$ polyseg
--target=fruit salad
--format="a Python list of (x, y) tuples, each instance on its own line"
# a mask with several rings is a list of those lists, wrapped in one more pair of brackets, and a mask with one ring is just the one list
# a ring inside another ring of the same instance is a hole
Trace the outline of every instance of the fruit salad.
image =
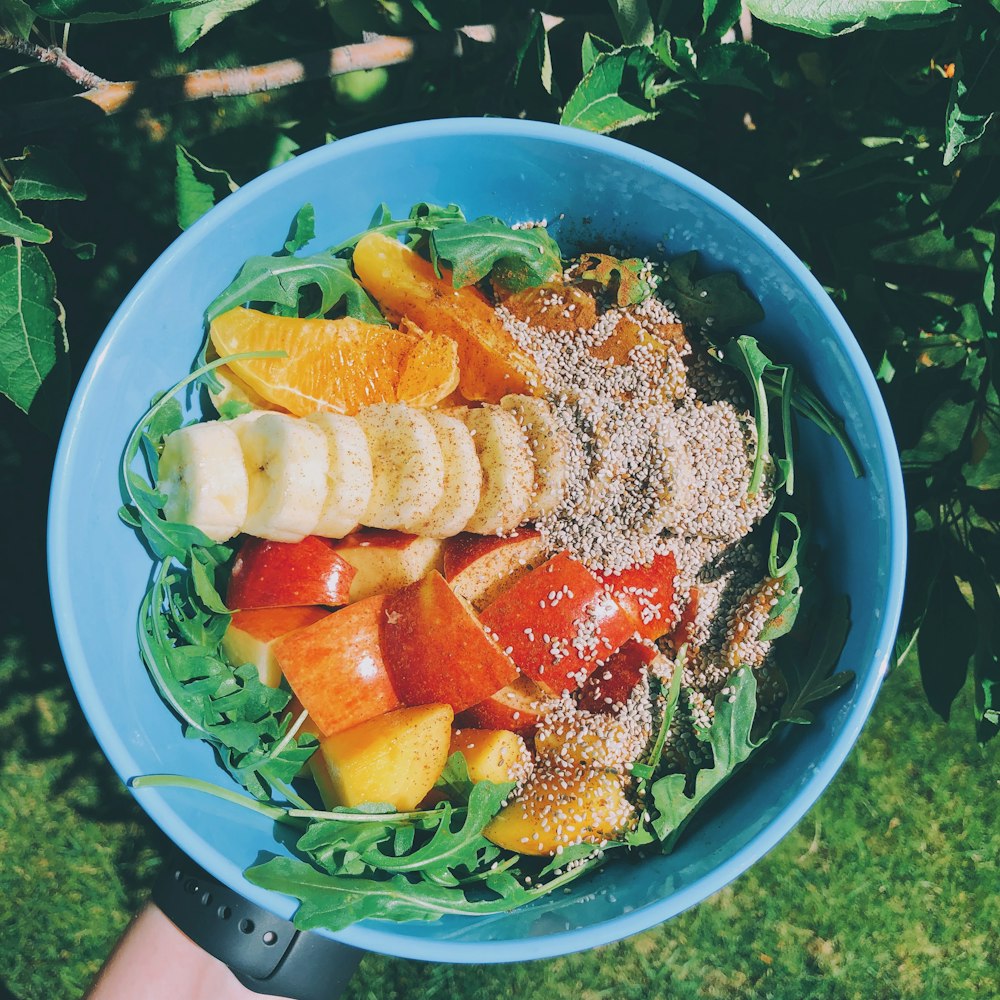
[[(247, 871), (250, 881), (300, 898), (299, 925), (338, 928), (364, 916), (410, 919), (503, 911), (535, 900), (626, 851), (669, 850), (693, 814), (784, 723), (808, 723), (811, 705), (849, 682), (849, 672), (832, 673), (848, 624), (846, 601), (826, 593), (804, 538), (810, 512), (795, 484), (793, 411), (835, 435), (860, 474), (844, 427), (817, 395), (745, 331), (764, 316), (734, 275), (700, 276), (696, 252), (660, 261), (605, 247), (565, 255), (543, 224), (467, 218), (454, 206), (419, 205), (398, 221), (382, 206), (365, 233), (309, 256), (298, 244), (249, 262), (209, 308), (205, 349), (194, 373), (152, 405), (125, 449), (123, 518), (141, 532), (160, 562), (140, 611), (140, 644), (151, 678), (190, 732), (211, 742), (225, 768), (252, 794), (238, 801), (299, 829), (296, 857), (277, 856)], [(193, 381), (205, 392), (205, 416), (185, 422), (175, 392)], [(146, 776), (135, 783), (193, 784), (183, 777)]]

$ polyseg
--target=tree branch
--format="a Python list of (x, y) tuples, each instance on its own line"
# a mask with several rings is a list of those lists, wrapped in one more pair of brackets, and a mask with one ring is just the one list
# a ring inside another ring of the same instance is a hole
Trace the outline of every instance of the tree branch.
[(56, 46), (45, 47), (19, 38), (5, 31), (0, 31), (0, 47), (35, 60), (43, 64), (53, 66), (81, 86), (89, 88), (98, 88), (110, 82), (78, 64), (66, 54), (63, 48)]
[(346, 45), (308, 55), (258, 65), (225, 69), (200, 70), (170, 78), (122, 82), (107, 82), (69, 59), (60, 48), (43, 48), (0, 31), (0, 46), (55, 66), (89, 90), (71, 97), (30, 103), (0, 114), (0, 132), (28, 132), (80, 124), (133, 108), (213, 98), (246, 95), (274, 90), (309, 80), (342, 75), (356, 70), (386, 67), (408, 62), (418, 57), (438, 58), (463, 55), (463, 45), (470, 40), (483, 45), (497, 42), (500, 33), (495, 25), (479, 25), (422, 36), (372, 36), (361, 43)]

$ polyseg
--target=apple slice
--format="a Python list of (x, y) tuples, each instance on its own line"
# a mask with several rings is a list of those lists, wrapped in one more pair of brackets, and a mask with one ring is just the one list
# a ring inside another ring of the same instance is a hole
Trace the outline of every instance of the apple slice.
[(333, 734), (399, 707), (401, 703), (394, 689), (382, 655), (380, 640), (380, 623), (386, 598), (380, 595), (357, 602), (330, 614), (314, 624), (277, 639), (273, 645), (274, 658), (297, 698), (323, 734)]
[(329, 541), (315, 536), (308, 536), (299, 542), (278, 542), (247, 536), (233, 563), (226, 596), (226, 607), (237, 610), (320, 605), (337, 606), (347, 604), (355, 571), (352, 566), (333, 550)]
[(523, 577), (482, 612), (482, 622), (509, 652), (520, 671), (551, 692), (574, 691), (633, 634), (635, 627), (631, 619), (583, 564), (566, 553), (560, 553)]
[(539, 532), (532, 529), (519, 529), (509, 536), (486, 536), (466, 532), (445, 540), (443, 552), (443, 565), (444, 577), (451, 585), (453, 590), (480, 611), (495, 600), (518, 579), (544, 562), (546, 550)]
[(321, 740), (319, 749), (310, 759), (310, 766), (324, 802), (330, 808), (341, 806), (355, 807), (368, 802), (387, 803), (402, 811), (413, 809), (424, 799), (442, 772), (447, 761), (453, 715), (451, 708), (443, 704), (429, 704), (389, 712)]
[(609, 574), (598, 577), (608, 588), (615, 600), (632, 619), (640, 637), (654, 641), (669, 632), (673, 625), (672, 607), (674, 596), (674, 583), (677, 572), (675, 557), (672, 553), (656, 555), (650, 563), (631, 567), (616, 574)]
[(640, 682), (643, 670), (648, 668), (660, 654), (653, 644), (632, 640), (625, 643), (604, 665), (600, 670), (594, 672), (580, 690), (578, 702), (580, 708), (596, 713), (612, 714), (628, 700), (632, 691)]
[(222, 640), (222, 649), (228, 660), (235, 665), (251, 663), (257, 667), (260, 678), (264, 684), (274, 687), (280, 686), (281, 673), (273, 654), (273, 644), (276, 640), (293, 631), (313, 624), (331, 613), (326, 607), (302, 606), (237, 611), (233, 614)]
[(531, 756), (522, 737), (508, 730), (493, 730), (465, 728), (453, 731), (448, 756), (459, 751), (465, 759), (470, 779), (474, 782), (488, 781), (498, 784), (522, 780), (528, 775), (531, 765)]
[(382, 649), (392, 682), (403, 704), (448, 703), (457, 713), (487, 698), (516, 678), (517, 670), (512, 660), (485, 630), (473, 611), (450, 587), (438, 572), (433, 571), (424, 578), (387, 597), (381, 624)]
[(488, 729), (503, 729), (524, 735), (530, 734), (556, 700), (527, 677), (521, 675), (511, 684), (501, 689), (488, 698), (464, 711), (456, 718), (460, 725)]
[(441, 565), (442, 542), (438, 539), (428, 538), (396, 531), (370, 528), (361, 528), (333, 544), (336, 552), (356, 570), (350, 592), (350, 601), (357, 601), (373, 595), (390, 593), (417, 581)]

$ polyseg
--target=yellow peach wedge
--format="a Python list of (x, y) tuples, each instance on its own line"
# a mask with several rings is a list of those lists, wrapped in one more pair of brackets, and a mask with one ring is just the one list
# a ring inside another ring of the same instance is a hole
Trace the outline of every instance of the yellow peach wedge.
[(343, 806), (353, 807), (368, 802), (388, 803), (401, 811), (414, 809), (431, 789), (447, 763), (453, 716), (452, 707), (442, 704), (430, 704), (393, 711), (322, 739), (310, 762), (313, 775), (326, 807)]
[(499, 784), (521, 780), (527, 773), (531, 759), (524, 741), (518, 734), (505, 730), (490, 730), (463, 728), (453, 732), (448, 756), (459, 751), (466, 760), (469, 776), (473, 782), (487, 781)]
[(484, 830), (484, 836), (497, 846), (517, 853), (549, 857), (564, 848), (583, 842), (597, 844), (612, 838), (627, 826), (634, 808), (626, 798), (623, 778), (617, 774), (578, 765), (570, 769), (541, 766), (532, 774), (518, 795), (493, 818)]

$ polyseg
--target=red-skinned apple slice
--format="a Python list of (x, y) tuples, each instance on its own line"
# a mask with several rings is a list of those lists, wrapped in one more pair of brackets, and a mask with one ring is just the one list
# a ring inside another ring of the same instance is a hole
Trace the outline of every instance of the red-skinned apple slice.
[(520, 529), (509, 536), (485, 536), (465, 532), (446, 540), (444, 544), (443, 563), (444, 576), (456, 593), (467, 600), (480, 611), (495, 600), (518, 579), (542, 563), (545, 557), (545, 548), (539, 532), (532, 529)]
[(580, 690), (578, 703), (581, 708), (598, 713), (612, 713), (616, 707), (625, 703), (633, 690), (641, 680), (643, 669), (648, 667), (660, 654), (652, 644), (631, 639), (615, 652), (601, 668), (590, 676)]
[(635, 631), (635, 624), (585, 566), (565, 553), (560, 553), (523, 577), (481, 613), (483, 623), (506, 649), (522, 672), (548, 691), (574, 691), (593, 670), (602, 665)]
[(340, 606), (347, 603), (355, 569), (333, 550), (329, 541), (315, 536), (308, 536), (300, 542), (287, 543), (247, 537), (234, 560), (226, 596), (226, 607), (237, 610), (316, 605)]
[(671, 608), (674, 596), (674, 582), (677, 571), (675, 558), (672, 553), (656, 555), (650, 563), (631, 567), (616, 574), (598, 576), (605, 584), (616, 601), (632, 619), (640, 637), (654, 641), (669, 632), (673, 625), (673, 614)]
[(512, 660), (487, 633), (471, 608), (456, 595), (438, 572), (433, 571), (424, 578), (387, 597), (381, 627), (382, 649), (393, 684), (404, 704), (447, 703), (458, 713), (486, 699), (515, 679), (518, 672)]
[(419, 580), (432, 570), (441, 566), (442, 541), (386, 529), (361, 528), (334, 543), (334, 549), (356, 570), (350, 593), (350, 601), (357, 601), (373, 595), (391, 593)]
[(527, 677), (521, 675), (511, 684), (498, 691), (489, 698), (471, 707), (456, 717), (456, 723), (461, 726), (486, 729), (504, 729), (524, 735), (530, 734), (555, 700)]
[(401, 703), (394, 688), (383, 658), (380, 639), (380, 621), (384, 612), (385, 596), (374, 596), (332, 613), (319, 622), (277, 640), (273, 647), (274, 657), (297, 698), (323, 735), (331, 735), (399, 707)]
[(310, 625), (329, 615), (330, 611), (326, 607), (302, 606), (237, 611), (232, 616), (222, 642), (223, 652), (232, 664), (253, 663), (257, 668), (262, 683), (274, 687), (280, 686), (281, 673), (273, 654), (273, 645), (276, 640), (293, 631)]

